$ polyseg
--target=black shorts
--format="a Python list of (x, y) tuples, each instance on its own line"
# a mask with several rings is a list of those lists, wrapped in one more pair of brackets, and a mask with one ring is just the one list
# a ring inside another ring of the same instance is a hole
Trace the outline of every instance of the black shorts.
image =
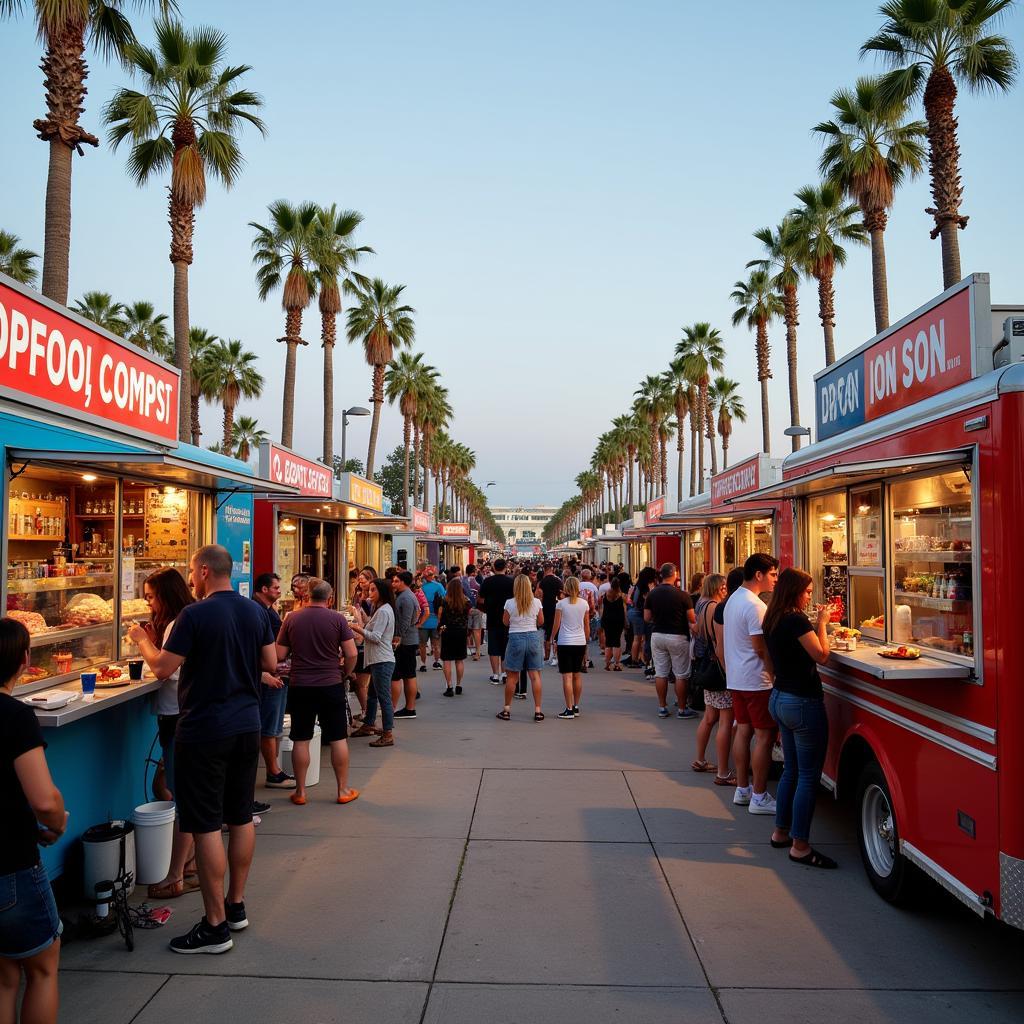
[(344, 683), (327, 686), (290, 686), (288, 697), (288, 706), (291, 719), (290, 737), (292, 741), (308, 741), (313, 738), (315, 722), (319, 719), (322, 742), (329, 743), (347, 739), (347, 699)]
[(418, 644), (414, 645), (401, 645), (395, 649), (395, 663), (392, 676), (392, 681), (411, 679), (415, 678), (417, 674), (417, 664)]
[(582, 673), (587, 659), (587, 646), (567, 646), (559, 645), (557, 649), (558, 671), (563, 674), (576, 673)]
[(213, 741), (192, 743), (175, 740), (174, 794), (178, 809), (180, 831), (188, 833), (219, 832), (223, 824), (238, 826), (252, 822), (252, 808), (260, 749), (260, 734), (258, 730)]
[(543, 628), (545, 641), (550, 642), (553, 628), (555, 613), (555, 608), (549, 610), (545, 608), (543, 611), (544, 623)]
[(495, 657), (504, 658), (506, 652), (509, 632), (508, 628), (499, 619), (499, 624), (495, 626), (489, 625), (487, 631), (487, 652), (489, 656)]

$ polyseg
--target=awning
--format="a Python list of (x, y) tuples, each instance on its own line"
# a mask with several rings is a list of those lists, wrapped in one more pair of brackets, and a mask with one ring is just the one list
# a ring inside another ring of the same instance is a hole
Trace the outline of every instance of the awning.
[[(682, 529), (686, 530), (717, 526), (757, 519), (764, 519), (771, 518), (778, 509), (768, 506), (732, 510), (706, 511), (689, 515), (667, 516)], [(764, 497), (763, 492), (756, 492), (759, 498)], [(749, 500), (750, 495), (743, 496)]]
[(396, 532), (406, 531), (408, 521), (405, 517), (386, 515), (381, 512), (338, 499), (303, 495), (294, 498), (294, 491), (285, 500), (275, 496), (274, 504), (277, 512), (297, 517), (314, 518), (341, 522), (354, 527), (381, 526), (394, 528)]
[(45, 451), (9, 448), (7, 452), (9, 466), (45, 466), (65, 470), (71, 467), (86, 466), (105, 474), (160, 486), (173, 485), (216, 493), (252, 493), (294, 496), (298, 494), (298, 489), (221, 467), (209, 466), (196, 461), (161, 453), (127, 452)]
[(623, 537), (628, 540), (642, 540), (653, 537), (679, 535), (685, 527), (676, 522), (666, 523), (660, 522), (652, 526), (624, 532)]
[(972, 460), (972, 452), (969, 448), (950, 451), (857, 463), (839, 464), (803, 477), (786, 480), (743, 496), (742, 500), (778, 500), (809, 495), (847, 487), (872, 479), (913, 474), (932, 467), (967, 462)]

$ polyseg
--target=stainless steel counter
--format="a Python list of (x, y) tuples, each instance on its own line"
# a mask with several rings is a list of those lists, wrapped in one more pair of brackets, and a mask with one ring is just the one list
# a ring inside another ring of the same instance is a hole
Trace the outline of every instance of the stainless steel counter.
[[(97, 688), (93, 701), (84, 701), (80, 695), (78, 700), (58, 709), (49, 710), (35, 708), (39, 724), (44, 728), (65, 726), (84, 718), (154, 692), (161, 686), (160, 682), (150, 676), (141, 681), (116, 688)], [(48, 688), (81, 694), (81, 685), (78, 681)]]

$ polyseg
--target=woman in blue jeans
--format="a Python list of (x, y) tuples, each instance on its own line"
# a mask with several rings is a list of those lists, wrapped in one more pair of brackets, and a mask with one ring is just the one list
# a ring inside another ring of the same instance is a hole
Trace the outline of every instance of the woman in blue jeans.
[[(368, 689), (366, 708), (362, 725), (352, 733), (351, 737), (379, 736), (368, 745), (374, 747), (389, 747), (394, 745), (393, 730), (393, 707), (391, 693), (391, 677), (395, 662), (393, 642), (395, 627), (395, 601), (390, 583), (381, 577), (369, 582), (368, 591), (374, 611), (365, 625), (351, 623), (352, 630), (363, 642), (363, 662), (371, 681)], [(375, 726), (378, 702), (381, 708), (382, 730)]]
[(834, 869), (838, 865), (832, 858), (812, 848), (809, 842), (811, 824), (828, 743), (828, 723), (817, 665), (826, 662), (830, 652), (826, 629), (829, 618), (828, 606), (820, 606), (813, 626), (806, 613), (813, 594), (812, 578), (801, 570), (790, 567), (781, 573), (762, 625), (764, 636), (774, 669), (774, 685), (769, 704), (770, 712), (778, 725), (785, 757), (785, 768), (777, 790), (776, 826), (770, 840), (774, 848), (789, 848), (790, 861), (817, 868)]

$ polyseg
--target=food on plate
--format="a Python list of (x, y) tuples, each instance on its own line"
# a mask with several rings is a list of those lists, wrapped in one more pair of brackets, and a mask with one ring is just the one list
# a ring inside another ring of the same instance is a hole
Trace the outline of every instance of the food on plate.
[(861, 635), (861, 631), (851, 627), (844, 627), (840, 626), (834, 630), (833, 634), (834, 638), (846, 640), (858, 637)]
[(900, 645), (895, 647), (888, 647), (881, 649), (878, 653), (884, 657), (900, 660), (912, 660), (921, 657), (921, 652), (918, 647), (909, 645)]
[(21, 622), (32, 636), (45, 632), (48, 628), (43, 616), (36, 612), (16, 610), (17, 609), (6, 612), (8, 617)]
[(30, 666), (27, 670), (18, 677), (18, 684), (20, 685), (31, 682), (49, 675), (48, 671), (40, 667)]
[(880, 629), (884, 629), (885, 621), (884, 615), (880, 615), (875, 617), (867, 619), (861, 622), (861, 628)]
[(107, 601), (95, 594), (83, 593), (77, 595), (69, 601), (64, 612), (63, 619), (65, 623), (76, 626), (84, 626), (113, 621), (113, 612)]
[(97, 671), (97, 681), (109, 681), (122, 678), (127, 675), (126, 670), (121, 666), (114, 664), (110, 664)]

